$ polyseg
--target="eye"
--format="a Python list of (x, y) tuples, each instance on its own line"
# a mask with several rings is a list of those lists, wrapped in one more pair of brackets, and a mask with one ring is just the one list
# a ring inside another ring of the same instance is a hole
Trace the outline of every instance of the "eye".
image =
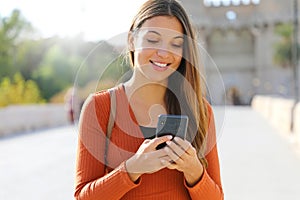
[(182, 49), (183, 48), (184, 40), (181, 38), (177, 38), (175, 39), (171, 42), (171, 46), (174, 48)]
[(176, 48), (182, 48), (183, 46), (183, 44), (174, 44), (173, 42), (172, 46)]
[(158, 40), (151, 39), (147, 39), (146, 38), (147, 42), (154, 44), (155, 44), (159, 42)]

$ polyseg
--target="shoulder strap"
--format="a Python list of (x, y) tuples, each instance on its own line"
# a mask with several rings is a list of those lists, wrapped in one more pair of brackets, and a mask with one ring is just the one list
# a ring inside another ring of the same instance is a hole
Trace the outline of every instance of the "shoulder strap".
[(116, 101), (115, 90), (113, 89), (109, 89), (110, 95), (110, 113), (108, 122), (107, 131), (107, 138), (111, 139), (110, 138), (111, 136), (111, 132), (114, 124), (114, 120), (116, 112)]
[(113, 126), (114, 124), (116, 112), (116, 97), (115, 90), (116, 89), (112, 88), (110, 90), (109, 88), (110, 98), (110, 112), (108, 122), (106, 133), (105, 153), (104, 156), (105, 166), (106, 168), (107, 162), (107, 153), (110, 140)]

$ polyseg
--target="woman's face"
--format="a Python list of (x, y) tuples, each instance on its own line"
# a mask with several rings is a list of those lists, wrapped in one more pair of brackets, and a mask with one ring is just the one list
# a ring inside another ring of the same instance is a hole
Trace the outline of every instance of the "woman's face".
[(149, 19), (145, 21), (143, 25), (133, 37), (132, 47), (134, 51), (134, 66), (137, 72), (142, 74), (146, 78), (150, 81), (159, 82), (167, 80), (168, 76), (178, 69), (182, 58), (183, 50), (184, 39), (183, 32), (183, 28), (180, 22), (176, 17), (164, 16), (158, 16)]

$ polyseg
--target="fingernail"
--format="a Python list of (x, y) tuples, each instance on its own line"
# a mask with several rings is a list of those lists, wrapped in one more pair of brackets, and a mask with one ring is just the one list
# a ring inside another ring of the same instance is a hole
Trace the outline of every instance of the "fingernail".
[(164, 149), (166, 153), (169, 153), (170, 151), (166, 146)]
[(170, 134), (167, 138), (171, 140), (173, 138)]

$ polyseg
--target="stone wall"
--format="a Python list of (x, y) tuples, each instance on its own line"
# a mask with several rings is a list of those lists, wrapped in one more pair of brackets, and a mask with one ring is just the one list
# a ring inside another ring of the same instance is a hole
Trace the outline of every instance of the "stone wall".
[(0, 109), (0, 136), (2, 136), (20, 132), (26, 132), (44, 128), (48, 128), (65, 125), (69, 124), (67, 111), (63, 104), (46, 104), (42, 105), (30, 105), (10, 106)]
[(294, 127), (293, 129), (296, 136), (296, 139), (298, 142), (300, 146), (300, 103), (298, 103), (295, 109), (293, 115), (294, 113), (294, 122), (293, 127)]
[(264, 96), (258, 95), (253, 98), (251, 105), (253, 109), (260, 113), (269, 121), (271, 125), (275, 128), (281, 133), (294, 139), (295, 139), (296, 143), (300, 145), (300, 101), (295, 106), (295, 102), (293, 99), (289, 99), (269, 96)]

